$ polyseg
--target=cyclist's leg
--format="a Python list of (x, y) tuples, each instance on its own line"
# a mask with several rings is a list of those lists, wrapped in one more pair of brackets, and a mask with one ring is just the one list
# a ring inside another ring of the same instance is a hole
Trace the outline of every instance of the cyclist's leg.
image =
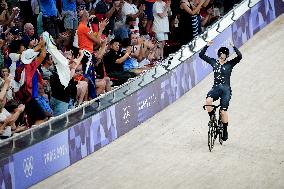
[(223, 88), (222, 91), (221, 100), (220, 98), (221, 117), (221, 121), (224, 123), (228, 123), (228, 115), (227, 111), (229, 106), (229, 104), (231, 97), (231, 89), (229, 88)]
[[(217, 87), (213, 87), (208, 93), (207, 95), (205, 104), (208, 105), (212, 105), (212, 103), (218, 99), (220, 97), (220, 93), (218, 88)], [(210, 117), (213, 116), (211, 115), (215, 113), (211, 111), (214, 109), (213, 108), (209, 106), (206, 107), (206, 108)]]
[(228, 123), (228, 115), (227, 110), (229, 106), (229, 102), (231, 98), (231, 90), (229, 89), (224, 89), (222, 93), (221, 100), (220, 99), (221, 109), (221, 120), (223, 124), (223, 130), (224, 130), (223, 135), (223, 139), (225, 142), (228, 138), (228, 133), (227, 129)]
[[(211, 97), (207, 97), (206, 99), (206, 103), (204, 104), (208, 105), (212, 105), (213, 101), (213, 98)], [(206, 106), (207, 111), (210, 112), (214, 109), (213, 108), (209, 106)]]
[(227, 110), (223, 110), (222, 108), (221, 113), (221, 120), (223, 124), (226, 123), (228, 123), (228, 115)]

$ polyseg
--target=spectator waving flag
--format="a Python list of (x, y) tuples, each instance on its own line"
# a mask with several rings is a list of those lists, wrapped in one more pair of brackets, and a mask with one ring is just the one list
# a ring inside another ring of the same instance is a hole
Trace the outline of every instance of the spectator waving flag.
[(70, 73), (69, 64), (67, 59), (60, 53), (55, 45), (52, 37), (48, 32), (45, 32), (41, 35), (43, 35), (43, 39), (46, 43), (46, 48), (47, 50), (51, 55), (53, 59), (58, 72), (59, 78), (62, 85), (66, 88), (68, 85), (71, 78)]

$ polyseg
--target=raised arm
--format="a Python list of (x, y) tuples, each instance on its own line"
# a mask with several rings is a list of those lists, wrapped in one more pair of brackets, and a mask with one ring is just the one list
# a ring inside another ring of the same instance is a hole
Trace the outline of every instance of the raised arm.
[(237, 55), (238, 56), (233, 59), (233, 60), (237, 62), (240, 62), (241, 58), (242, 60), (242, 55), (240, 51), (238, 49), (238, 47), (237, 49), (234, 45), (233, 48)]
[(125, 56), (123, 56), (118, 59), (116, 59), (115, 63), (120, 64), (122, 64), (128, 57), (129, 59), (129, 57), (131, 54), (131, 50), (132, 49), (128, 48), (127, 47), (126, 52), (124, 55)]
[(188, 14), (193, 15), (197, 14), (199, 12), (202, 7), (202, 6), (205, 1), (206, 0), (202, 0), (195, 8), (193, 6), (193, 9), (191, 9), (188, 3), (182, 0), (180, 3), (180, 9), (181, 9), (185, 10)]
[(208, 48), (213, 42), (211, 41), (209, 42), (208, 43), (204, 48), (203, 48), (199, 54), (199, 57), (206, 62), (210, 64), (212, 63), (212, 58), (211, 58), (206, 55), (205, 54)]
[(167, 2), (163, 10), (158, 10), (160, 9), (155, 6), (154, 7), (156, 8), (153, 8), (153, 11), (157, 13), (157, 14), (160, 18), (164, 18), (164, 17), (168, 16), (168, 10), (169, 10), (171, 5), (171, 1), (167, 1)]
[(239, 48), (237, 48), (232, 44), (234, 43), (229, 44), (232, 46), (237, 55), (238, 56), (233, 59), (229, 61), (231, 62), (229, 63), (233, 64), (231, 65), (234, 66), (238, 63), (239, 63), (242, 58), (242, 54), (241, 53), (238, 49)]

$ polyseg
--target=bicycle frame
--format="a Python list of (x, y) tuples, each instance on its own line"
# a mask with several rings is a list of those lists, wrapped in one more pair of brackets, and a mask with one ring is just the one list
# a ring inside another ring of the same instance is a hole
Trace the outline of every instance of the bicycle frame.
[(222, 132), (223, 130), (221, 118), (221, 111), (219, 108), (219, 118), (217, 122), (215, 111), (216, 113), (216, 109), (220, 107), (220, 105), (216, 106), (217, 105), (204, 105), (203, 108), (205, 110), (207, 109), (204, 107), (208, 106), (213, 107), (213, 110), (212, 110), (214, 113), (212, 119), (211, 118), (208, 124), (209, 128), (208, 133), (208, 143), (209, 151), (211, 152), (214, 146), (214, 143), (218, 135), (219, 137), (219, 143), (222, 145), (223, 142), (221, 138)]

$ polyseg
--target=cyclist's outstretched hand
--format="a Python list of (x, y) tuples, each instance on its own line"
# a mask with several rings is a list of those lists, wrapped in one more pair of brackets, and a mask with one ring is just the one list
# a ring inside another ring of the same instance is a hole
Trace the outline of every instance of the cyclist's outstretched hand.
[(209, 46), (213, 44), (213, 41), (208, 41), (207, 44), (207, 46)]

